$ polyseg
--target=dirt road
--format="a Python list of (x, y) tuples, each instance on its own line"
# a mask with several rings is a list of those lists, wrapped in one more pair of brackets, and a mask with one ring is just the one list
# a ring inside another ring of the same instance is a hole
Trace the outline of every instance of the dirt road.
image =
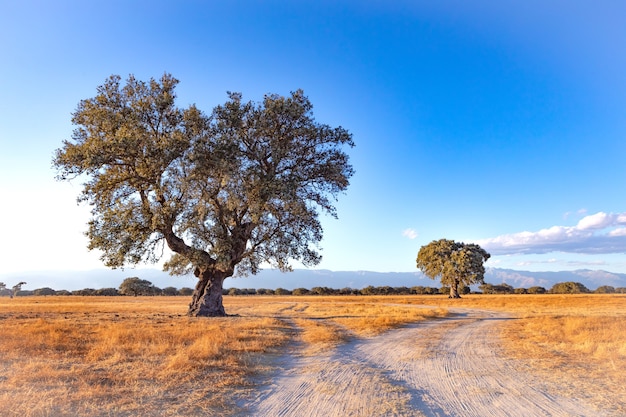
[(470, 310), (456, 310), (451, 318), (417, 324), (388, 332), (375, 338), (355, 340), (320, 356), (288, 356), (281, 358), (279, 365), (280, 369), (247, 405), (247, 415), (268, 417), (279, 416), (319, 416), (328, 417), (361, 416), (451, 416), (474, 417), (501, 416), (513, 417), (550, 416), (600, 416), (609, 415), (577, 400), (560, 396), (558, 387), (545, 383), (538, 377), (515, 370), (510, 361), (499, 354), (495, 324), (508, 318), (493, 312)]

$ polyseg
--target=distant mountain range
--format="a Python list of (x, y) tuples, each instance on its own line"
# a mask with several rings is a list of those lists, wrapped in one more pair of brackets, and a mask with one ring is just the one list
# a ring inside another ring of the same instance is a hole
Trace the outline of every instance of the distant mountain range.
[[(337, 289), (346, 288), (360, 289), (370, 285), (400, 287), (424, 286), (439, 287), (439, 282), (427, 278), (420, 272), (391, 272), (385, 273), (366, 271), (338, 271), (307, 269), (299, 269), (289, 273), (269, 269), (261, 271), (258, 275), (239, 278), (228, 278), (225, 283), (225, 288), (266, 288), (270, 289), (283, 288), (291, 290), (298, 288), (328, 287)], [(98, 269), (87, 271), (44, 271), (0, 274), (0, 282), (4, 282), (9, 287), (20, 281), (28, 282), (23, 288), (30, 290), (45, 287), (50, 287), (56, 290), (76, 290), (86, 288), (98, 289), (112, 287), (117, 288), (125, 278), (136, 276), (150, 281), (156, 286), (162, 288), (170, 286), (178, 288), (187, 287), (193, 288), (197, 280), (194, 276), (175, 277), (156, 269), (134, 269), (118, 270)], [(487, 268), (485, 278), (486, 283), (495, 284), (506, 283), (516, 288), (538, 286), (549, 289), (558, 282), (572, 281), (581, 283), (591, 290), (603, 285), (609, 285), (615, 287), (626, 287), (626, 274), (616, 273), (599, 270), (584, 270), (549, 272), (535, 272), (493, 268)]]

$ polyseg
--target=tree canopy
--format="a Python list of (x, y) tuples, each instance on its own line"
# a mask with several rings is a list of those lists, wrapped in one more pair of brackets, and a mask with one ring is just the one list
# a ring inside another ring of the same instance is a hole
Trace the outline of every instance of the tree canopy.
[(20, 291), (21, 291), (21, 287), (27, 283), (25, 282), (20, 282), (15, 285), (10, 289), (7, 288), (5, 283), (4, 282), (0, 282), (0, 293), (7, 291), (11, 299), (12, 298)]
[(141, 279), (137, 277), (131, 277), (124, 279), (120, 286), (119, 293), (125, 295), (130, 295), (134, 296), (143, 295), (153, 295), (154, 291), (152, 290), (154, 289), (153, 285), (150, 281)]
[(333, 202), (339, 194), (347, 189), (353, 170), (343, 146), (353, 147), (352, 135), (342, 128), (317, 123), (312, 116), (312, 104), (300, 89), (287, 97), (267, 94), (261, 103), (244, 102), (240, 93), (229, 93), (227, 103), (215, 107), (209, 116), (192, 105), (182, 110), (175, 105), (177, 79), (166, 73), (160, 80), (140, 81), (131, 75), (123, 86), (119, 76), (112, 76), (98, 89), (96, 97), (80, 101), (71, 121), (77, 126), (72, 136), (57, 151), (53, 162), (62, 181), (80, 177), (86, 181), (79, 199), (92, 205), (92, 217), (88, 228), (89, 248), (101, 250), (103, 263), (114, 268), (162, 259), (164, 244), (174, 253), (164, 267), (175, 275), (193, 271), (199, 279), (188, 312), (192, 315), (224, 315), (221, 294), (224, 279), (235, 274), (257, 273), (262, 263), (290, 271), (290, 259), (313, 266), (320, 261), (317, 245), (322, 238), (319, 212), (337, 217)]
[(490, 258), (490, 254), (476, 244), (467, 244), (445, 239), (440, 239), (421, 247), (417, 256), (417, 267), (428, 277), (432, 279), (440, 277), (442, 285), (450, 287), (450, 298), (460, 298), (459, 291), (460, 286), (464, 287), (477, 283), (484, 283), (484, 275), (485, 271), (483, 263)]
[(573, 294), (588, 293), (590, 292), (582, 283), (569, 281), (570, 282), (563, 282), (557, 283), (553, 285), (549, 292), (555, 294)]

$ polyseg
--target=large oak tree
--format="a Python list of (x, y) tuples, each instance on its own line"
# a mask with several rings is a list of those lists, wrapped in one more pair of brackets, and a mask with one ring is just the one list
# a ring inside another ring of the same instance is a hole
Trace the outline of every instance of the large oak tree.
[(89, 249), (101, 249), (103, 263), (113, 268), (160, 260), (165, 245), (174, 253), (164, 266), (173, 274), (193, 273), (199, 278), (187, 314), (195, 316), (223, 316), (222, 287), (225, 279), (236, 274), (256, 273), (264, 263), (287, 272), (291, 259), (308, 266), (320, 262), (318, 244), (323, 236), (318, 214), (326, 213), (336, 217), (334, 202), (338, 195), (347, 189), (353, 171), (343, 147), (353, 147), (352, 135), (341, 127), (332, 127), (314, 121), (310, 100), (299, 90), (288, 96), (266, 95), (261, 103), (244, 102), (239, 93), (230, 93), (227, 101), (206, 115), (193, 105), (183, 109), (175, 106), (175, 90), (178, 81), (167, 73), (160, 80), (141, 81), (130, 76), (123, 86), (119, 76), (112, 76), (98, 89), (95, 97), (81, 101), (73, 114), (74, 134), (57, 151), (53, 162), (62, 181), (80, 177), (85, 181), (79, 200), (91, 204), (93, 214), (88, 226)]
[(460, 298), (459, 291), (459, 286), (467, 286), (477, 283), (484, 283), (484, 275), (485, 271), (483, 263), (490, 258), (490, 254), (476, 244), (467, 244), (446, 239), (440, 239), (421, 247), (417, 256), (417, 267), (428, 277), (432, 279), (440, 277), (442, 285), (450, 287), (450, 298)]

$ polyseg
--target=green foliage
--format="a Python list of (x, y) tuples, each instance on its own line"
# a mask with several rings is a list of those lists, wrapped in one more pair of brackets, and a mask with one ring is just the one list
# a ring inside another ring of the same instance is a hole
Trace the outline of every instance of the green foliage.
[(602, 294), (615, 293), (616, 291), (616, 289), (612, 286), (606, 285), (604, 285), (599, 287), (593, 292)]
[(84, 289), (72, 291), (72, 295), (85, 296), (92, 296), (96, 295), (97, 291), (97, 290), (89, 288), (86, 288)]
[(194, 106), (182, 109), (175, 106), (177, 80), (167, 73), (160, 80), (140, 81), (131, 75), (123, 86), (119, 76), (112, 76), (98, 89), (95, 97), (81, 101), (73, 115), (74, 133), (56, 152), (53, 162), (58, 171), (58, 179), (67, 181), (80, 176), (85, 182), (79, 200), (91, 204), (92, 214), (87, 233), (90, 249), (100, 249), (104, 263), (113, 268), (145, 262), (155, 263), (163, 256), (165, 244), (174, 253), (163, 267), (173, 274), (194, 273), (199, 279), (189, 310), (190, 315), (225, 316), (221, 298), (224, 280), (235, 274), (257, 273), (262, 263), (284, 271), (291, 270), (290, 261), (294, 259), (307, 266), (316, 265), (321, 259), (316, 247), (323, 237), (319, 213), (335, 216), (334, 199), (348, 187), (353, 171), (343, 147), (353, 147), (352, 136), (345, 129), (316, 123), (312, 114), (312, 104), (300, 89), (287, 97), (267, 94), (261, 103), (244, 102), (240, 93), (229, 93), (229, 99), (207, 115)]
[(472, 284), (483, 283), (485, 270), (483, 263), (490, 258), (490, 254), (475, 244), (467, 244), (445, 239), (440, 239), (421, 247), (416, 260), (418, 268), (428, 277), (432, 279), (439, 277), (443, 286), (450, 287), (450, 296), (457, 299), (459, 287), (468, 287)]
[(193, 294), (194, 290), (190, 288), (186, 287), (182, 287), (178, 292), (179, 295), (184, 296), (189, 296)]
[(346, 189), (353, 171), (341, 146), (353, 146), (351, 135), (341, 127), (333, 128), (315, 122), (312, 116), (312, 105), (300, 90), (287, 97), (267, 94), (262, 103), (243, 102), (240, 94), (229, 92), (229, 100), (207, 116), (194, 106), (182, 109), (175, 106), (177, 80), (167, 73), (160, 80), (140, 81), (130, 76), (123, 86), (119, 76), (111, 76), (98, 90), (97, 97), (80, 101), (72, 120), (77, 127), (72, 136), (57, 152), (53, 162), (62, 181), (80, 176), (86, 180), (80, 198), (92, 206), (92, 218), (88, 228), (89, 248), (102, 250), (102, 260), (110, 267), (157, 261), (161, 255), (164, 241), (175, 254), (165, 266), (171, 273), (185, 273), (197, 268), (224, 271), (223, 276), (231, 276), (236, 265), (239, 273), (256, 272), (263, 261), (284, 271), (290, 269), (289, 260), (296, 259), (307, 265), (317, 265), (321, 256), (311, 247), (322, 239), (322, 229), (318, 218), (320, 210), (335, 216), (332, 199)]
[(511, 294), (515, 292), (514, 287), (508, 284), (504, 283), (495, 285), (485, 283), (479, 286), (480, 291), (485, 294)]
[(292, 293), (292, 292), (286, 289), (278, 287), (274, 292), (275, 295), (291, 295)]
[(410, 294), (425, 295), (430, 295), (439, 294), (439, 290), (438, 288), (430, 287), (419, 286), (415, 286), (410, 288)]
[(297, 288), (292, 291), (292, 294), (298, 296), (303, 295), (307, 295), (310, 293), (308, 289), (304, 288)]
[(103, 288), (95, 291), (93, 295), (102, 296), (118, 296), (120, 295), (119, 291), (115, 288)]
[(165, 296), (177, 296), (178, 294), (178, 289), (174, 287), (169, 286), (162, 289), (161, 294)]
[(33, 293), (36, 296), (46, 296), (55, 295), (56, 293), (57, 292), (53, 289), (48, 287), (42, 287), (44, 288), (39, 288), (34, 290)]
[(314, 287), (310, 289), (310, 294), (315, 295), (331, 295), (333, 294), (337, 291), (333, 289), (328, 287)]
[(527, 294), (544, 294), (547, 292), (545, 288), (540, 286), (534, 286), (529, 288), (528, 288), (527, 292), (529, 293)]
[(375, 287), (371, 285), (361, 289), (360, 292), (363, 295), (376, 295), (377, 291)]
[(549, 291), (550, 293), (555, 294), (572, 294), (589, 293), (590, 291), (582, 284), (578, 282), (561, 282), (563, 283), (558, 283), (553, 286)]

